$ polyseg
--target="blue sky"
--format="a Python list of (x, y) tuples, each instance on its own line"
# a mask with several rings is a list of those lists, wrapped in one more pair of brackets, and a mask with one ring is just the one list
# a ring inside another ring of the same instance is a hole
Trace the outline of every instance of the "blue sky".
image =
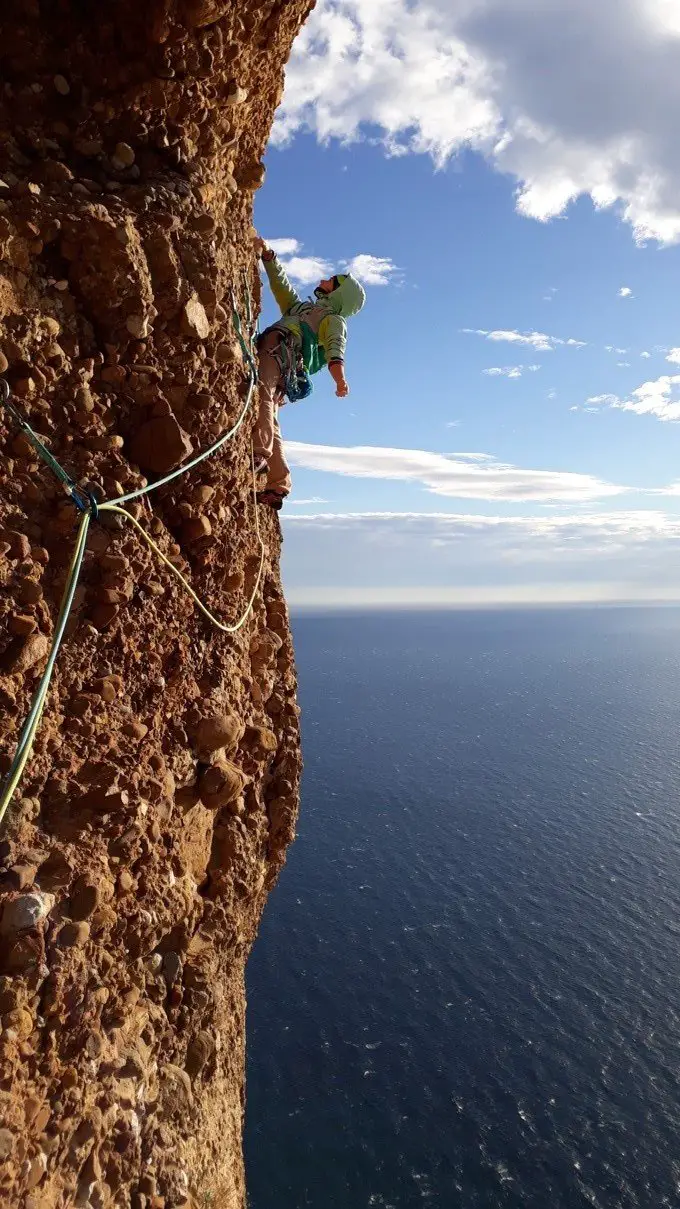
[[(669, 0), (604, 0), (597, 12), (580, 0), (544, 0), (540, 21), (525, 0), (460, 0), (415, 4), (401, 0), (327, 0), (318, 7), (296, 46), (255, 217), (264, 237), (281, 241), (301, 293), (310, 294), (324, 263), (336, 269), (359, 256), (369, 303), (350, 323), (347, 366), (351, 396), (336, 400), (329, 376), (318, 375), (312, 398), (283, 410), (282, 423), (295, 480), (285, 514), (285, 573), (289, 597), (297, 605), (455, 604), (680, 598), (680, 462), (680, 336), (676, 303), (680, 273), (680, 163), (666, 106), (680, 102), (680, 22)], [(557, 43), (562, 48), (559, 68), (549, 61)]]

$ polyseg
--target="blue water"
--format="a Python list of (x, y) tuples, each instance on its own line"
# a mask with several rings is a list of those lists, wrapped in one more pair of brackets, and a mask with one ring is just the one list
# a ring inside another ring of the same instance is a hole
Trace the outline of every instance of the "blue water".
[(249, 1057), (246, 1149), (252, 1209), (415, 1209), (420, 1206), (549, 1209), (680, 1206), (680, 611), (659, 609), (594, 610), (303, 617), (295, 625), (306, 763), (299, 836), (268, 909), (249, 967)]

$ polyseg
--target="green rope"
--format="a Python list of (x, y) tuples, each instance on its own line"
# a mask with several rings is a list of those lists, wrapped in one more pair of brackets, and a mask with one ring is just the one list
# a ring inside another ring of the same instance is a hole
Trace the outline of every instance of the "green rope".
[(31, 427), (11, 401), (9, 385), (4, 379), (0, 379), (0, 403), (8, 412), (38, 454), (62, 485), (67, 493), (81, 512), (90, 511), (96, 516), (96, 503), (90, 493), (79, 491), (74, 481)]
[[(79, 489), (71, 478), (10, 401), (10, 390), (6, 381), (0, 378), (0, 402), (10, 414), (42, 459), (62, 484), (81, 514), (79, 530), (62, 597), (48, 660), (33, 698), (30, 710), (21, 730), (16, 751), (0, 792), (0, 825), (25, 769), (40, 722), (55, 665), (72, 606), (85, 552), (90, 521), (96, 518), (100, 510), (120, 513), (130, 520), (160, 557), (180, 579), (196, 604), (215, 626), (224, 632), (232, 633), (241, 628), (251, 611), (260, 582), (264, 561), (264, 547), (260, 535), (257, 511), (255, 515), (256, 529), (260, 550), (260, 565), (254, 588), (242, 618), (232, 626), (220, 622), (202, 603), (186, 581), (172, 565), (133, 516), (121, 508), (121, 504), (150, 492), (190, 470), (219, 449), (238, 432), (247, 415), (258, 376), (255, 358), (244, 337), (235, 298), (232, 290), (232, 319), (244, 358), (248, 366), (250, 381), (244, 406), (235, 424), (211, 446), (164, 478), (146, 487), (100, 505), (91, 493)], [(251, 317), (250, 294), (246, 283), (246, 312), (250, 329)], [(255, 489), (254, 462), (252, 464), (254, 493)]]
[(84, 512), (81, 517), (77, 540), (60, 605), (49, 657), (33, 699), (32, 706), (20, 733), (18, 745), (4, 784), (0, 798), (0, 819), (1, 823), (21, 777), (30, 754), (40, 721), (55, 664), (70, 613), (84, 557), (90, 520), (90, 512)]

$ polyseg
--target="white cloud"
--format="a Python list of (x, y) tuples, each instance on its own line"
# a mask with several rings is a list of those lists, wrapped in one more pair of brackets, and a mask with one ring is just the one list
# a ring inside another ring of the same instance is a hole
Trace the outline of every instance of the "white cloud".
[(630, 367), (630, 362), (623, 361), (619, 361), (616, 363), (618, 367), (622, 368), (626, 368)]
[(282, 262), (288, 275), (292, 281), (300, 285), (310, 285), (330, 276), (334, 270), (331, 263), (321, 258), (309, 256), (300, 256), (296, 255), (289, 258), (282, 258)]
[(618, 292), (618, 296), (621, 298), (626, 298), (633, 297), (633, 293), (631, 287), (621, 287)]
[(310, 444), (292, 441), (285, 445), (291, 465), (313, 470), (356, 477), (416, 482), (433, 494), (455, 498), (511, 501), (564, 502), (587, 501), (620, 494), (627, 489), (589, 475), (563, 471), (526, 470), (499, 462), (487, 454), (466, 453), (440, 454), (427, 451), (369, 446), (345, 447)]
[(492, 342), (500, 342), (523, 345), (532, 347), (538, 351), (551, 351), (560, 346), (573, 347), (577, 348), (586, 347), (586, 342), (580, 341), (573, 338), (566, 339), (548, 335), (540, 332), (520, 332), (515, 330), (503, 329), (490, 330), (463, 328), (461, 333), (481, 336)]
[(294, 46), (275, 132), (280, 145), (300, 129), (312, 129), (321, 140), (379, 137), (389, 154), (427, 153), (439, 167), (462, 148), (471, 148), (518, 182), (516, 206), (521, 213), (543, 221), (560, 214), (579, 196), (589, 196), (597, 208), (617, 206), (637, 238), (673, 242), (680, 239), (680, 159), (675, 122), (680, 99), (680, 24), (675, 0), (544, 0), (538, 5), (523, 0), (363, 0), (320, 0)]
[(490, 367), (483, 370), (483, 374), (494, 377), (498, 377), (502, 376), (511, 379), (518, 379), (522, 377), (525, 372), (536, 372), (540, 369), (539, 365), (532, 364), (527, 366), (523, 365), (519, 365), (500, 367)]
[(680, 364), (680, 348), (673, 348), (669, 350), (665, 360), (672, 364)]
[(651, 353), (645, 350), (646, 351), (641, 352), (640, 356), (644, 359), (651, 359)]
[(301, 246), (298, 240), (291, 238), (279, 238), (281, 239), (264, 240), (268, 247), (275, 252), (280, 257), (293, 255), (301, 250)]
[(680, 420), (680, 375), (664, 375), (655, 380), (649, 381), (634, 390), (629, 398), (623, 399), (614, 394), (604, 394), (591, 397), (586, 401), (593, 405), (603, 405), (616, 409), (643, 415), (649, 415), (666, 422)]
[(366, 254), (358, 254), (344, 264), (346, 270), (354, 275), (361, 281), (370, 286), (384, 286), (390, 284), (391, 280), (398, 271), (396, 266), (390, 259), (378, 257)]

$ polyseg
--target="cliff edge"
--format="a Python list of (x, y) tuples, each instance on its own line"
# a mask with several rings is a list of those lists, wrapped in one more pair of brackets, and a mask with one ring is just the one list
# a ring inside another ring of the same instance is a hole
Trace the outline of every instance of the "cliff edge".
[[(244, 966), (263, 907), (295, 832), (300, 763), (293, 652), (279, 576), (280, 532), (275, 514), (259, 505), (264, 556), (261, 563), (250, 460), (251, 413), (233, 439), (194, 469), (127, 506), (214, 613), (231, 625), (248, 613), (239, 631), (225, 635), (212, 626), (126, 518), (104, 514), (91, 525), (82, 574), (33, 753), (0, 832), (0, 1202), (9, 1209), (173, 1209), (208, 1206), (242, 1209), (245, 1199), (241, 1138), (244, 1100)], [(197, 454), (235, 423), (246, 402), (250, 374), (232, 323), (232, 293), (247, 336), (249, 298), (256, 315), (260, 288), (252, 250), (252, 197), (263, 178), (262, 155), (282, 89), (284, 63), (311, 0), (5, 0), (0, 21), (0, 368), (22, 413), (73, 477), (107, 500), (135, 491)], [(76, 538), (78, 512), (9, 416), (0, 417), (0, 772), (6, 772), (45, 663)]]

